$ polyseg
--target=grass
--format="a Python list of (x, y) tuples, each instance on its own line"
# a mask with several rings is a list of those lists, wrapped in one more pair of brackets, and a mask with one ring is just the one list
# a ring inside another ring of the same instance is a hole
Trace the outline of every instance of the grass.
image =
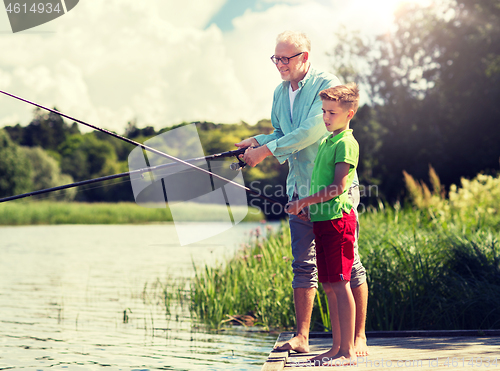
[(285, 227), (278, 232), (272, 233), (270, 228), (266, 228), (266, 236), (262, 235), (260, 227), (252, 232), (251, 243), (244, 244), (238, 253), (226, 262), (214, 267), (195, 267), (195, 276), (191, 284), (191, 310), (200, 319), (213, 328), (218, 328), (236, 315), (246, 315), (257, 319), (257, 324), (268, 329), (274, 327), (292, 327), (294, 322), (293, 311), (293, 301), (290, 295), (290, 284), (292, 277), (290, 267), (291, 255), (286, 250), (290, 243), (290, 238)]
[[(52, 224), (124, 224), (160, 222), (171, 222), (173, 219), (169, 208), (159, 209), (141, 207), (134, 203), (90, 203), (68, 202), (38, 201), (15, 201), (0, 204), (0, 225), (29, 225)], [(225, 221), (228, 215), (227, 207), (218, 205), (203, 205), (186, 202), (181, 211), (183, 215), (176, 215), (176, 221), (179, 217), (186, 221)], [(242, 221), (258, 221), (264, 218), (262, 213), (256, 209), (249, 207), (248, 213)], [(246, 212), (245, 207), (232, 208), (233, 214)]]
[[(483, 329), (500, 328), (500, 261), (499, 232), (489, 231), (478, 231), (465, 233), (459, 228), (443, 228), (428, 221), (422, 211), (409, 209), (403, 211), (385, 207), (381, 209), (370, 211), (361, 216), (360, 253), (368, 274), (369, 296), (367, 330)], [(256, 317), (255, 323), (266, 329), (289, 329), (294, 327), (294, 316), (289, 228), (286, 224), (277, 232), (257, 237), (255, 232), (250, 243), (244, 245), (238, 253), (223, 263), (213, 266), (195, 267), (196, 273), (191, 283), (191, 309), (194, 317), (204, 322), (211, 328), (219, 328), (236, 316), (249, 315)], [(330, 329), (330, 323), (324, 291), (320, 289), (313, 309), (312, 326), (315, 330)]]
[(361, 218), (362, 234), (360, 241), (362, 260), (367, 270), (370, 291), (367, 321), (367, 329), (374, 330), (453, 329), (483, 329), (500, 327), (500, 253), (499, 242), (500, 232), (491, 229), (471, 230), (463, 230), (460, 225), (447, 223), (446, 228), (429, 220), (425, 212), (412, 209), (401, 211), (387, 209), (369, 212)]
[[(431, 192), (416, 181), (413, 185), (413, 196), (420, 200), (403, 208), (398, 204), (391, 206), (380, 203), (377, 208), (372, 207), (360, 216), (360, 254), (367, 271), (369, 291), (367, 330), (433, 330), (486, 329), (500, 328), (500, 179), (481, 175), (470, 181), (462, 180), (462, 188), (452, 187), (448, 198), (444, 197), (436, 175), (432, 173), (435, 192)], [(286, 329), (294, 327), (294, 317), (289, 227), (284, 223), (279, 231), (262, 234), (255, 230), (249, 242), (234, 256), (215, 266), (196, 267), (196, 273), (191, 283), (191, 314), (213, 328), (219, 328), (238, 315), (253, 315), (256, 323), (267, 329)], [(330, 323), (324, 292), (320, 289), (313, 309), (312, 326), (314, 330), (329, 329)]]

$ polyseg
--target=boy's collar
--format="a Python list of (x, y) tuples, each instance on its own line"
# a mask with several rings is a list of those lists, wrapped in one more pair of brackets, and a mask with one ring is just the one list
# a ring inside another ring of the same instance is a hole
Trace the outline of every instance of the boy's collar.
[(335, 141), (339, 139), (344, 136), (351, 134), (352, 134), (353, 130), (354, 129), (347, 129), (341, 132), (336, 135), (335, 136), (332, 132), (328, 137), (328, 139), (332, 141)]

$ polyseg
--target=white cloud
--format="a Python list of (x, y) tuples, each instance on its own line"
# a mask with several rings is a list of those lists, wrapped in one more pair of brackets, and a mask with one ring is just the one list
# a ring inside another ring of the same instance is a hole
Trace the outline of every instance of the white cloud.
[(12, 77), (6, 72), (1, 69), (0, 70), (0, 86), (4, 87), (5, 88), (9, 88), (10, 85), (12, 81)]
[(0, 120), (0, 128), (9, 125), (9, 126), (14, 125), (20, 122), (20, 118), (19, 115), (15, 114), (11, 114), (11, 115), (1, 117)]
[[(63, 112), (87, 122), (122, 132), (128, 120), (136, 118), (140, 124), (150, 124), (158, 127), (194, 120), (232, 121), (231, 107), (237, 110), (245, 108), (243, 102), (248, 100), (239, 81), (235, 78), (232, 63), (225, 50), (220, 30), (214, 26), (202, 31), (203, 26), (222, 5), (223, 0), (212, 2), (190, 0), (181, 4), (172, 1), (152, 2), (138, 2), (134, 0), (109, 0), (105, 2), (88, 0), (80, 2), (72, 12), (50, 23), (56, 33), (50, 34), (22, 33), (0, 37), (0, 50), (10, 50), (0, 54), (0, 82), (11, 81), (9, 88), (13, 93), (47, 106), (56, 106)], [(8, 98), (2, 97), (0, 103), (0, 118), (5, 125), (6, 117), (13, 117)], [(27, 107), (21, 115), (27, 123), (31, 117), (31, 108)]]

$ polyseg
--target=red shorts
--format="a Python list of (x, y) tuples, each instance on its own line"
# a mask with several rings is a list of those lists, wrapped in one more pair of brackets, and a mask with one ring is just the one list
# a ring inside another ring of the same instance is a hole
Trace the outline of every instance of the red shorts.
[(356, 216), (353, 209), (349, 214), (343, 212), (342, 218), (325, 221), (313, 222), (313, 230), (315, 235), (316, 247), (316, 258), (319, 282), (337, 282), (345, 280), (350, 282), (351, 276), (351, 272), (354, 259), (354, 249), (356, 226)]

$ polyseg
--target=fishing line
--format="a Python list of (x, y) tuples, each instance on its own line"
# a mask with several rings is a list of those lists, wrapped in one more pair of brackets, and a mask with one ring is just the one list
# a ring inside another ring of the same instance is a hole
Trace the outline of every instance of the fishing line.
[(51, 192), (60, 191), (66, 189), (73, 188), (104, 181), (108, 181), (133, 175), (141, 174), (141, 178), (132, 178), (136, 180), (143, 178), (144, 173), (154, 173), (156, 170), (174, 165), (178, 165), (175, 163), (159, 165), (147, 168), (135, 170), (130, 172), (121, 173), (88, 180), (80, 181), (65, 185), (48, 188), (8, 197), (0, 198), (0, 203), (19, 199), (27, 197), (36, 196), (47, 193)]
[[(116, 181), (118, 179), (112, 179), (103, 181), (102, 185), (88, 186), (83, 185), (83, 186), (68, 187), (63, 189), (50, 191), (51, 195), (46, 194), (50, 192), (43, 193), (36, 195), (31, 196), (37, 196), (35, 200), (42, 201), (52, 199), (57, 199), (58, 197), (57, 192), (60, 192), (70, 188), (76, 188), (75, 194), (80, 194), (86, 191), (118, 185), (124, 184), (130, 182), (130, 180), (126, 180)], [(18, 197), (18, 199), (22, 199), (28, 197), (30, 195), (23, 197)], [(5, 202), (4, 199), (0, 199), (0, 203)], [(28, 202), (27, 200), (23, 200), (19, 203)], [(134, 178), (134, 180), (141, 179), (139, 178)], [(17, 196), (23, 196), (22, 194)], [(5, 201), (10, 201), (9, 199)]]
[[(86, 191), (114, 186), (123, 184), (128, 183), (131, 181), (145, 179), (141, 176), (133, 177), (129, 175), (130, 179), (126, 180), (117, 181), (119, 178), (104, 180), (102, 185), (88, 186), (84, 186), (86, 185), (74, 187), (78, 189), (74, 193), (79, 194)], [(52, 198), (57, 198), (57, 195), (52, 196), (48, 195), (44, 197), (39, 195), (38, 200), (44, 200)], [(211, 166), (211, 170), (216, 169), (225, 168), (224, 164), (217, 166)], [(159, 178), (162, 176), (170, 175), (167, 173), (154, 173)], [(193, 169), (183, 171), (186, 172), (193, 172)], [(64, 189), (57, 191), (52, 192), (59, 192), (64, 190)]]
[[(122, 184), (129, 183), (129, 180), (125, 180), (113, 182), (112, 181), (117, 179), (111, 179), (113, 180), (108, 180), (109, 183), (105, 183), (106, 181), (101, 185), (89, 186), (85, 186), (73, 187), (78, 189), (75, 192), (75, 194), (80, 194), (86, 191), (108, 187)], [(60, 192), (64, 190), (63, 188), (63, 190), (53, 191), (52, 195), (44, 194), (46, 195), (38, 195), (36, 199), (40, 201), (51, 199), (57, 199), (58, 195), (57, 192)]]

